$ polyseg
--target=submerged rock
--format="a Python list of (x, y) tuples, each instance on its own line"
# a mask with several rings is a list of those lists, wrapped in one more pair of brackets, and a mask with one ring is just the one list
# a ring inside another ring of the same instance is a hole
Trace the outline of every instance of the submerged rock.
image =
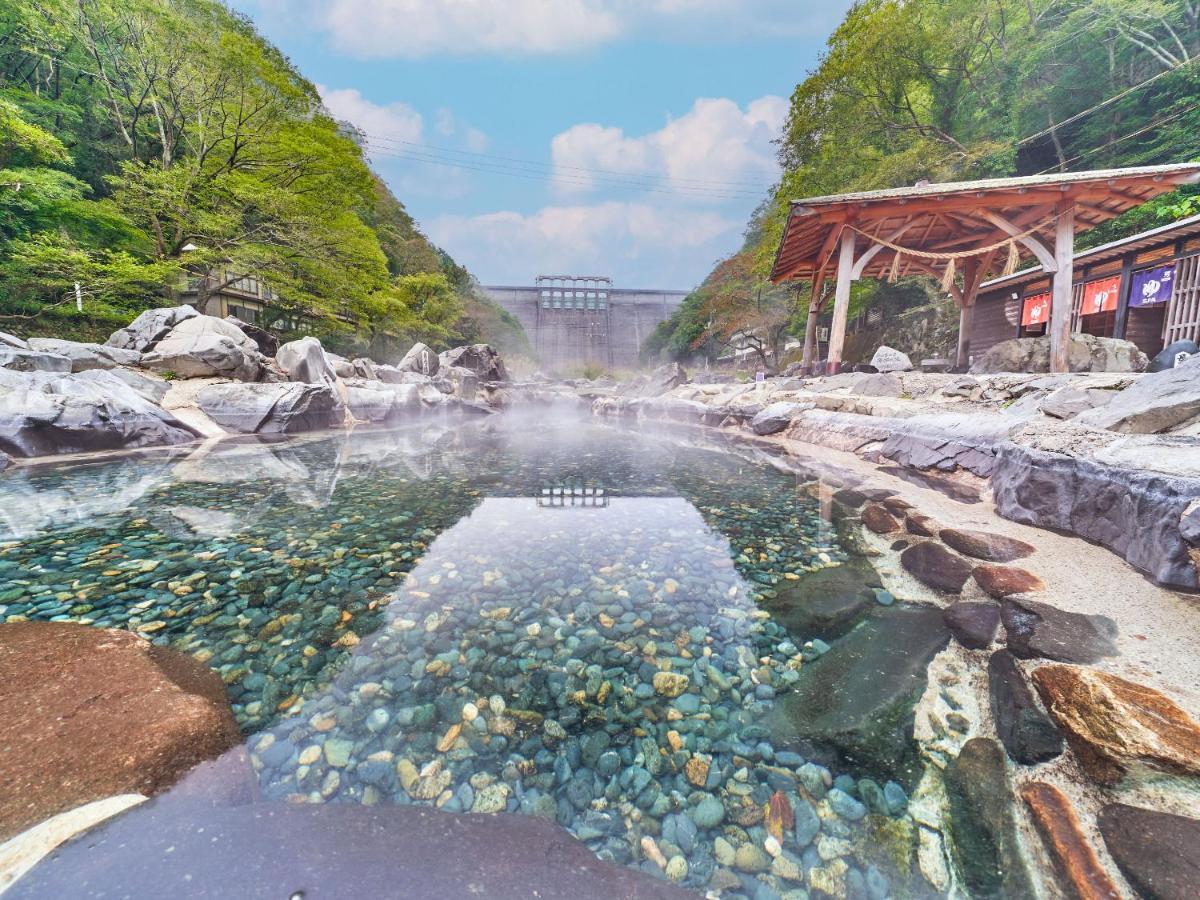
[(1056, 757), (1063, 752), (1063, 740), (1056, 726), (1038, 704), (1028, 683), (1014, 656), (1005, 649), (992, 653), (988, 666), (990, 702), (997, 733), (1009, 756), (1016, 761), (1028, 765), (1036, 764)]
[(1033, 680), (1050, 714), (1064, 731), (1081, 766), (1090, 777), (1102, 784), (1115, 784), (1134, 764), (1144, 764), (1160, 770), (1200, 777), (1200, 726), (1184, 710), (1158, 691), (1097, 670), (1061, 665), (1044, 665), (1033, 671)]
[(930, 587), (947, 593), (958, 594), (972, 574), (973, 566), (961, 557), (951, 552), (940, 544), (932, 541), (924, 541), (915, 544), (902, 552), (900, 559), (904, 568), (920, 581)]
[(829, 753), (860, 769), (890, 774), (902, 781), (915, 782), (919, 767), (913, 732), (914, 705), (925, 688), (927, 663), (948, 644), (949, 636), (939, 609), (898, 605), (891, 607), (877, 607), (870, 617), (837, 643), (832, 651), (803, 667), (794, 690), (778, 698), (770, 723), (776, 746)]
[(990, 645), (998, 629), (1000, 620), (1000, 607), (995, 603), (959, 601), (943, 609), (943, 617), (947, 626), (958, 642), (968, 649), (976, 650), (985, 648)]
[(847, 633), (875, 603), (875, 595), (871, 588), (882, 586), (878, 575), (866, 558), (854, 557), (841, 565), (828, 567), (806, 574), (794, 581), (784, 581), (777, 587), (776, 596), (762, 599), (762, 606), (800, 642), (816, 637), (831, 639)]
[(1200, 882), (1200, 819), (1159, 812), (1118, 803), (1104, 806), (1098, 817), (1099, 830), (1111, 855), (1132, 886), (1147, 900), (1194, 900)]
[(1104, 869), (1095, 851), (1084, 834), (1078, 819), (1065, 795), (1054, 786), (1043, 783), (1030, 783), (1021, 788), (1021, 796), (1028, 806), (1035, 824), (1040, 832), (1060, 876), (1072, 889), (1074, 896), (1091, 900), (1121, 900), (1122, 894)]
[(1068, 612), (1044, 603), (1009, 597), (1003, 603), (1001, 614), (1007, 637), (1007, 646), (1016, 656), (1024, 659), (1039, 658), (1072, 663), (1092, 663), (1102, 658), (1118, 654), (1114, 643), (1118, 627), (1109, 617)]
[(949, 829), (953, 856), (965, 884), (973, 896), (1031, 897), (1035, 895), (1021, 852), (1013, 813), (1014, 799), (1008, 785), (1004, 752), (995, 741), (977, 737), (967, 741), (958, 755), (946, 767), (944, 777), (950, 810)]
[(1028, 543), (1015, 539), (982, 531), (950, 528), (940, 530), (939, 535), (942, 541), (955, 550), (966, 555), (991, 562), (1008, 562), (1031, 555), (1037, 549)]
[(129, 632), (65, 623), (30, 622), (0, 625), (0, 683), (22, 687), (0, 693), (0, 780), (6, 787), (0, 794), (0, 839), (55, 814), (87, 802), (125, 793), (154, 794), (170, 785), (199, 762), (215, 757), (242, 741), (220, 677), (187, 654), (157, 646)]

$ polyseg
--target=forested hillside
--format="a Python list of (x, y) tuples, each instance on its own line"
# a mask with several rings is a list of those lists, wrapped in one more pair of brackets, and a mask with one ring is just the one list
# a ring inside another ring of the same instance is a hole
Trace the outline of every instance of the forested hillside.
[[(524, 340), (517, 323), (472, 289), (469, 273), (424, 238), (402, 204), (368, 166), (355, 131), (323, 110), (316, 88), (246, 20), (213, 0), (8, 0), (0, 5), (0, 330), (83, 336), (104, 336), (139, 310), (161, 303), (189, 277), (207, 276), (215, 290), (227, 278), (254, 275), (277, 291), (280, 305), (335, 347), (387, 353), (417, 338), (436, 345), (487, 338), (516, 350)], [(75, 282), (83, 289), (83, 313), (76, 310)]]
[[(699, 349), (715, 350), (740, 329), (771, 324), (782, 334), (801, 331), (808, 290), (774, 288), (766, 280), (790, 200), (845, 191), (904, 186), (925, 178), (936, 182), (1194, 160), (1200, 151), (1200, 4), (1181, 0), (868, 0), (853, 7), (830, 39), (819, 67), (795, 87), (779, 153), (784, 172), (779, 186), (753, 218), (742, 250), (722, 262), (672, 319), (653, 336), (645, 349), (681, 356)], [(1087, 247), (1200, 210), (1195, 189), (1189, 188), (1151, 203), (1083, 236), (1078, 246)], [(852, 313), (867, 303), (898, 305), (915, 292), (938, 293), (933, 284), (881, 284), (865, 281), (855, 285)]]

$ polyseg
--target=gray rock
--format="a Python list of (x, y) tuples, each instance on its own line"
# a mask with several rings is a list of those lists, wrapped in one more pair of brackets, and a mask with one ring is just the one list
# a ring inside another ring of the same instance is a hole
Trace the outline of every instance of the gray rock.
[(194, 315), (185, 318), (143, 356), (142, 363), (145, 367), (162, 372), (172, 372), (181, 377), (226, 377), (241, 381), (254, 381), (262, 371), (262, 357), (253, 341), (235, 326), (221, 319), (209, 316)]
[(25, 457), (187, 443), (196, 439), (196, 434), (173, 416), (148, 400), (110, 371), (89, 371), (78, 374), (6, 373), (0, 380), (0, 449), (15, 456)]
[(769, 721), (776, 749), (794, 749), (810, 758), (814, 751), (836, 754), (844, 763), (869, 771), (884, 772), (914, 784), (922, 768), (913, 735), (914, 705), (925, 689), (927, 665), (947, 644), (950, 636), (938, 609), (897, 605), (892, 607), (876, 607), (871, 616), (834, 645), (834, 650), (803, 666), (794, 690), (778, 697)]
[(1180, 340), (1172, 343), (1163, 348), (1150, 362), (1146, 370), (1149, 374), (1173, 368), (1190, 357), (1200, 353), (1200, 346), (1195, 341), (1187, 340)]
[(187, 304), (175, 307), (158, 308), (146, 311), (137, 316), (130, 324), (111, 335), (106, 342), (107, 346), (132, 350), (143, 353), (149, 351), (177, 325), (186, 319), (199, 315), (195, 309)]
[(319, 340), (310, 336), (281, 345), (277, 353), (276, 361), (292, 381), (336, 388), (338, 381), (338, 376), (330, 362)]
[(207, 386), (197, 394), (197, 403), (206, 414), (221, 426), (243, 433), (291, 433), (328, 428), (341, 423), (344, 411), (337, 396), (329, 386), (289, 382), (278, 384), (220, 384)]
[(67, 357), (71, 362), (71, 371), (80, 372), (95, 369), (112, 369), (118, 366), (136, 366), (140, 364), (142, 354), (136, 351), (96, 344), (44, 338), (32, 338), (29, 342), (32, 349)]
[(170, 383), (162, 379), (123, 368), (109, 370), (113, 375), (151, 403), (160, 405), (163, 399), (170, 389)]
[(870, 587), (882, 584), (869, 561), (862, 557), (853, 557), (842, 565), (823, 568), (807, 574), (795, 581), (781, 581), (776, 587), (776, 596), (760, 600), (763, 606), (800, 644), (814, 637), (832, 639), (848, 632), (874, 606), (874, 594)]
[(353, 375), (341, 377), (356, 377), (364, 379), (377, 379), (376, 368), (374, 361), (368, 358), (361, 357), (352, 360)]
[(1070, 663), (1088, 664), (1096, 662), (1105, 657), (1117, 655), (1115, 642), (1118, 627), (1109, 617), (1068, 612), (1044, 603), (1016, 598), (1005, 598), (1000, 614), (1006, 631), (1008, 649), (1016, 656), (1023, 659), (1040, 658)]
[(475, 373), (482, 382), (504, 382), (509, 380), (508, 374), (500, 354), (489, 345), (483, 343), (449, 349), (439, 355), (439, 366), (456, 366), (468, 369)]
[(266, 330), (256, 325), (246, 322), (232, 315), (225, 316), (225, 321), (235, 326), (245, 333), (250, 339), (254, 341), (260, 353), (268, 357), (274, 357), (280, 345), (278, 337)]
[(913, 367), (911, 360), (905, 353), (886, 346), (879, 346), (872, 358), (870, 363), (879, 373), (888, 373), (900, 371), (910, 371)]
[(1070, 419), (1082, 413), (1108, 404), (1116, 395), (1115, 391), (1106, 390), (1062, 387), (1040, 400), (1039, 408), (1044, 414), (1061, 419)]
[(0, 347), (8, 347), (25, 350), (30, 349), (28, 344), (25, 340), (0, 330)]
[(1163, 432), (1182, 424), (1200, 415), (1200, 355), (1188, 359), (1175, 368), (1145, 375), (1129, 387), (1118, 393), (1103, 407), (1082, 413), (1074, 420), (1080, 424), (1126, 433), (1151, 434)]
[(4, 452), (0, 451), (0, 472), (2, 472), (10, 466), (11, 462), (11, 458)]
[[(1146, 368), (1148, 358), (1132, 342), (1111, 338), (1103, 338), (1085, 334), (1072, 334), (1068, 350), (1068, 369), (1072, 372), (1138, 372)], [(993, 345), (970, 369), (972, 374), (1018, 373), (1023, 372), (1049, 372), (1050, 346), (1048, 337), (1008, 339)]]
[(1076, 534), (1110, 549), (1161, 584), (1190, 588), (1198, 587), (1196, 570), (1189, 555), (1189, 544), (1180, 534), (1180, 516), (1200, 492), (1200, 480), (1169, 476), (1145, 470), (1104, 465), (1082, 458), (1010, 444), (1000, 446), (992, 484), (997, 512), (1014, 521)]
[(804, 404), (784, 401), (770, 404), (755, 415), (751, 421), (751, 427), (755, 434), (762, 435), (774, 434), (787, 428), (796, 414), (806, 409), (811, 408), (811, 404)]
[(1193, 900), (1200, 884), (1200, 819), (1166, 813), (1117, 803), (1103, 806), (1098, 817), (1098, 826), (1107, 848), (1120, 869), (1140, 896), (1154, 900)]
[(904, 392), (903, 386), (899, 377), (893, 374), (867, 374), (857, 377), (850, 386), (851, 393), (863, 396), (900, 398)]
[(71, 360), (59, 354), (33, 350), (25, 350), (0, 344), (0, 368), (18, 372), (70, 373), (72, 367)]
[(334, 373), (338, 378), (345, 379), (360, 377), (367, 377), (358, 375), (352, 362), (344, 357), (326, 351), (325, 356)]
[(438, 355), (424, 343), (419, 342), (414, 344), (397, 365), (396, 368), (403, 372), (414, 372), (431, 377), (438, 374), (441, 363)]
[(990, 657), (988, 666), (990, 702), (997, 733), (1009, 756), (1021, 764), (1032, 765), (1055, 758), (1063, 752), (1063, 740), (1057, 727), (1039, 705), (1025, 676), (1009, 650), (999, 650)]
[(368, 380), (353, 380), (347, 383), (347, 405), (354, 418), (364, 422), (393, 424), (419, 412), (421, 408), (417, 385), (394, 385)]
[(472, 370), (459, 366), (451, 366), (440, 369), (437, 380), (445, 379), (448, 384), (453, 395), (467, 401), (474, 401), (479, 387), (479, 379)]
[(630, 393), (635, 396), (646, 397), (656, 397), (688, 382), (688, 376), (685, 370), (677, 363), (673, 362), (659, 367), (652, 372), (640, 382), (635, 381)]

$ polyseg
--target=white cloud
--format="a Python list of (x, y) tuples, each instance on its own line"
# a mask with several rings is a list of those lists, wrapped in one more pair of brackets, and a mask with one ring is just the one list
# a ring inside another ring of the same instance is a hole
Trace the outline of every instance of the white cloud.
[(658, 40), (720, 44), (735, 40), (822, 37), (837, 25), (852, 0), (825, 0), (805, 3), (797, 0), (255, 0), (258, 10), (278, 20), (283, 26), (312, 28), (329, 34), (338, 49), (362, 57), (421, 57), (439, 54), (549, 55), (570, 53), (596, 47), (624, 37), (650, 37)]
[(636, 176), (645, 183), (654, 184), (656, 178), (682, 195), (709, 200), (727, 199), (732, 195), (753, 194), (758, 188), (774, 181), (779, 173), (773, 141), (779, 134), (787, 114), (788, 102), (780, 96), (766, 96), (753, 101), (743, 110), (730, 98), (698, 99), (688, 113), (667, 123), (661, 130), (632, 138), (618, 128), (588, 123), (574, 126), (552, 138), (551, 151), (557, 175), (564, 184), (564, 190), (577, 192), (604, 187), (613, 178), (594, 171)]
[(706, 274), (714, 259), (729, 248), (742, 227), (741, 219), (728, 218), (715, 212), (665, 207), (646, 203), (612, 201), (591, 205), (548, 206), (528, 215), (509, 210), (473, 216), (441, 216), (428, 223), (427, 230), (432, 239), (456, 258), (467, 263), (485, 283), (529, 283), (539, 272), (568, 270), (617, 275), (622, 286), (667, 288), (692, 286)]
[(369, 135), (384, 136), (400, 141), (419, 142), (423, 139), (424, 123), (422, 115), (407, 104), (396, 102), (381, 105), (368, 100), (356, 88), (334, 89), (318, 83), (317, 88), (325, 105), (335, 119), (348, 122)]

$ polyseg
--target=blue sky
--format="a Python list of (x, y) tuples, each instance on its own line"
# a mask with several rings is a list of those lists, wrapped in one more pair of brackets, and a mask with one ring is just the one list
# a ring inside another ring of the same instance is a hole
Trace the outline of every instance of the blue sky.
[(364, 131), (373, 163), (430, 237), (487, 283), (528, 283), (537, 274), (606, 274), (625, 287), (690, 288), (703, 278), (716, 259), (738, 248), (746, 218), (778, 175), (772, 142), (783, 125), (790, 91), (815, 64), (825, 40), (850, 4), (845, 0), (818, 4), (793, 0), (232, 0), (320, 89), (330, 111)]

